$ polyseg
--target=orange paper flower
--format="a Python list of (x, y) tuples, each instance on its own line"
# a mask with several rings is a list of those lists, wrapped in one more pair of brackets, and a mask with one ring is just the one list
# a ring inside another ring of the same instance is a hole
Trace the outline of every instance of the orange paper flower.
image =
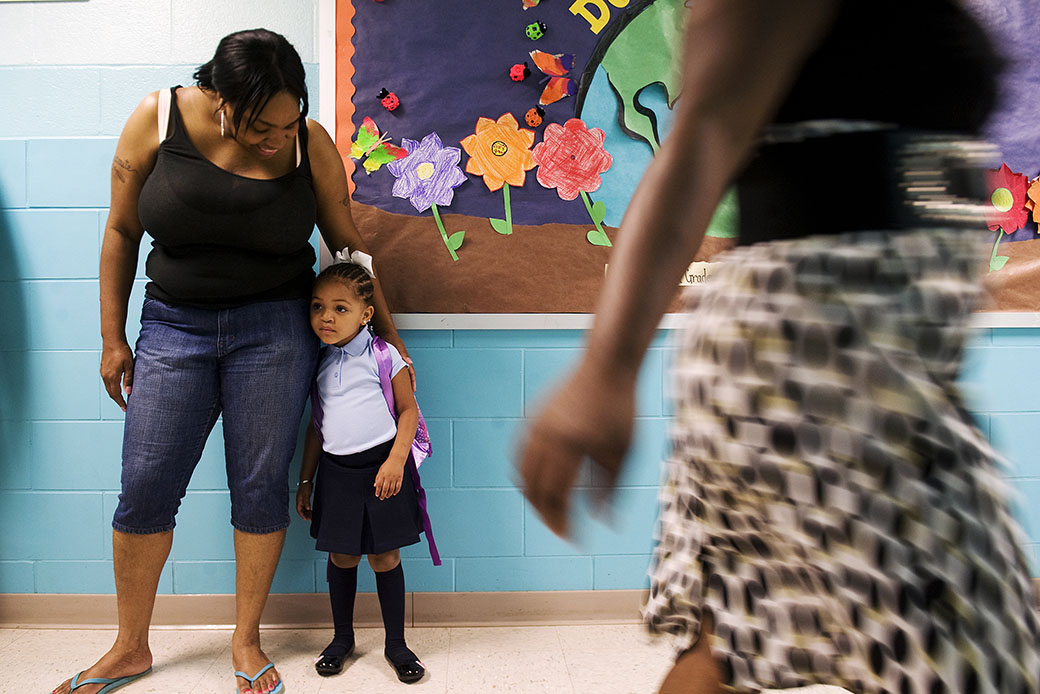
[(1025, 207), (1032, 212), (1032, 219), (1036, 222), (1040, 222), (1040, 175), (1031, 182), (1026, 194), (1027, 196)]
[(474, 133), (461, 140), (461, 144), (470, 157), (465, 168), (466, 172), (483, 177), (484, 182), (490, 191), (498, 191), (505, 184), (516, 187), (524, 186), (526, 171), (535, 167), (531, 151), (535, 136), (533, 131), (519, 128), (518, 123), (511, 113), (505, 113), (496, 121), (482, 117), (478, 119)]
[(1006, 164), (1002, 164), (1000, 170), (987, 172), (987, 179), (990, 192), (991, 205), (986, 216), (988, 228), (994, 231), (1002, 230), (1005, 234), (1011, 234), (1026, 224), (1029, 218), (1029, 213), (1025, 207), (1028, 179), (1024, 175), (1012, 172)]

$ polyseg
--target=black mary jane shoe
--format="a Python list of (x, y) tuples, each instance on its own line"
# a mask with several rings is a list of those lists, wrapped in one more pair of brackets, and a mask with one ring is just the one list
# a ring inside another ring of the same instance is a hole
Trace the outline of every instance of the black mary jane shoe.
[(345, 660), (354, 652), (354, 644), (342, 655), (328, 655), (322, 654), (319, 659), (315, 664), (315, 670), (320, 676), (327, 677), (337, 675), (342, 671)]
[(392, 667), (396, 673), (398, 678), (401, 682), (409, 684), (417, 682), (424, 676), (425, 669), (422, 663), (417, 659), (408, 659), (399, 663), (394, 662), (389, 656), (385, 656), (386, 660)]

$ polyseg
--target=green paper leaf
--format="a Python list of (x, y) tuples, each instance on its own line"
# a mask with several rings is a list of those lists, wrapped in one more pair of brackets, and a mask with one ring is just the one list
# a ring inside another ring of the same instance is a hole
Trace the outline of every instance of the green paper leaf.
[(991, 258), (990, 265), (990, 272), (998, 271), (1004, 267), (1009, 260), (1009, 256), (996, 256)]
[(731, 187), (725, 194), (715, 210), (705, 233), (706, 236), (718, 238), (737, 238), (739, 234), (739, 203), (735, 187)]
[(502, 235), (508, 235), (512, 234), (511, 224), (505, 220), (497, 218), (489, 218), (489, 221), (493, 229), (498, 233)]
[(447, 240), (447, 245), (450, 250), (457, 250), (462, 246), (466, 231), (459, 231), (452, 234)]
[(608, 247), (613, 247), (606, 233), (597, 229), (598, 230), (591, 230), (587, 232), (586, 237), (589, 243), (597, 246)]
[(591, 210), (591, 219), (598, 225), (604, 221), (606, 213), (606, 207), (604, 202), (600, 200), (593, 203)]

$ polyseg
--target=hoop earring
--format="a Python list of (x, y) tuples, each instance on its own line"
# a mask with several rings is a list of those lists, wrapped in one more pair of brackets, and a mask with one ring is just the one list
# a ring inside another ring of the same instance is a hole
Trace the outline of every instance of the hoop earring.
[(225, 114), (222, 109), (220, 112), (220, 121), (221, 137), (224, 138), (225, 136)]

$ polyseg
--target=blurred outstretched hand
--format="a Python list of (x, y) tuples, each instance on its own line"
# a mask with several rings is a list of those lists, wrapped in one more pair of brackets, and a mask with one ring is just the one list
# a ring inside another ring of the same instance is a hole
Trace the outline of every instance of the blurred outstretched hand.
[(581, 466), (586, 459), (592, 462), (600, 502), (606, 505), (612, 494), (631, 440), (635, 407), (635, 378), (612, 375), (585, 362), (552, 394), (526, 428), (517, 460), (519, 484), (545, 524), (555, 533), (566, 539), (570, 536), (569, 513), (571, 495)]

